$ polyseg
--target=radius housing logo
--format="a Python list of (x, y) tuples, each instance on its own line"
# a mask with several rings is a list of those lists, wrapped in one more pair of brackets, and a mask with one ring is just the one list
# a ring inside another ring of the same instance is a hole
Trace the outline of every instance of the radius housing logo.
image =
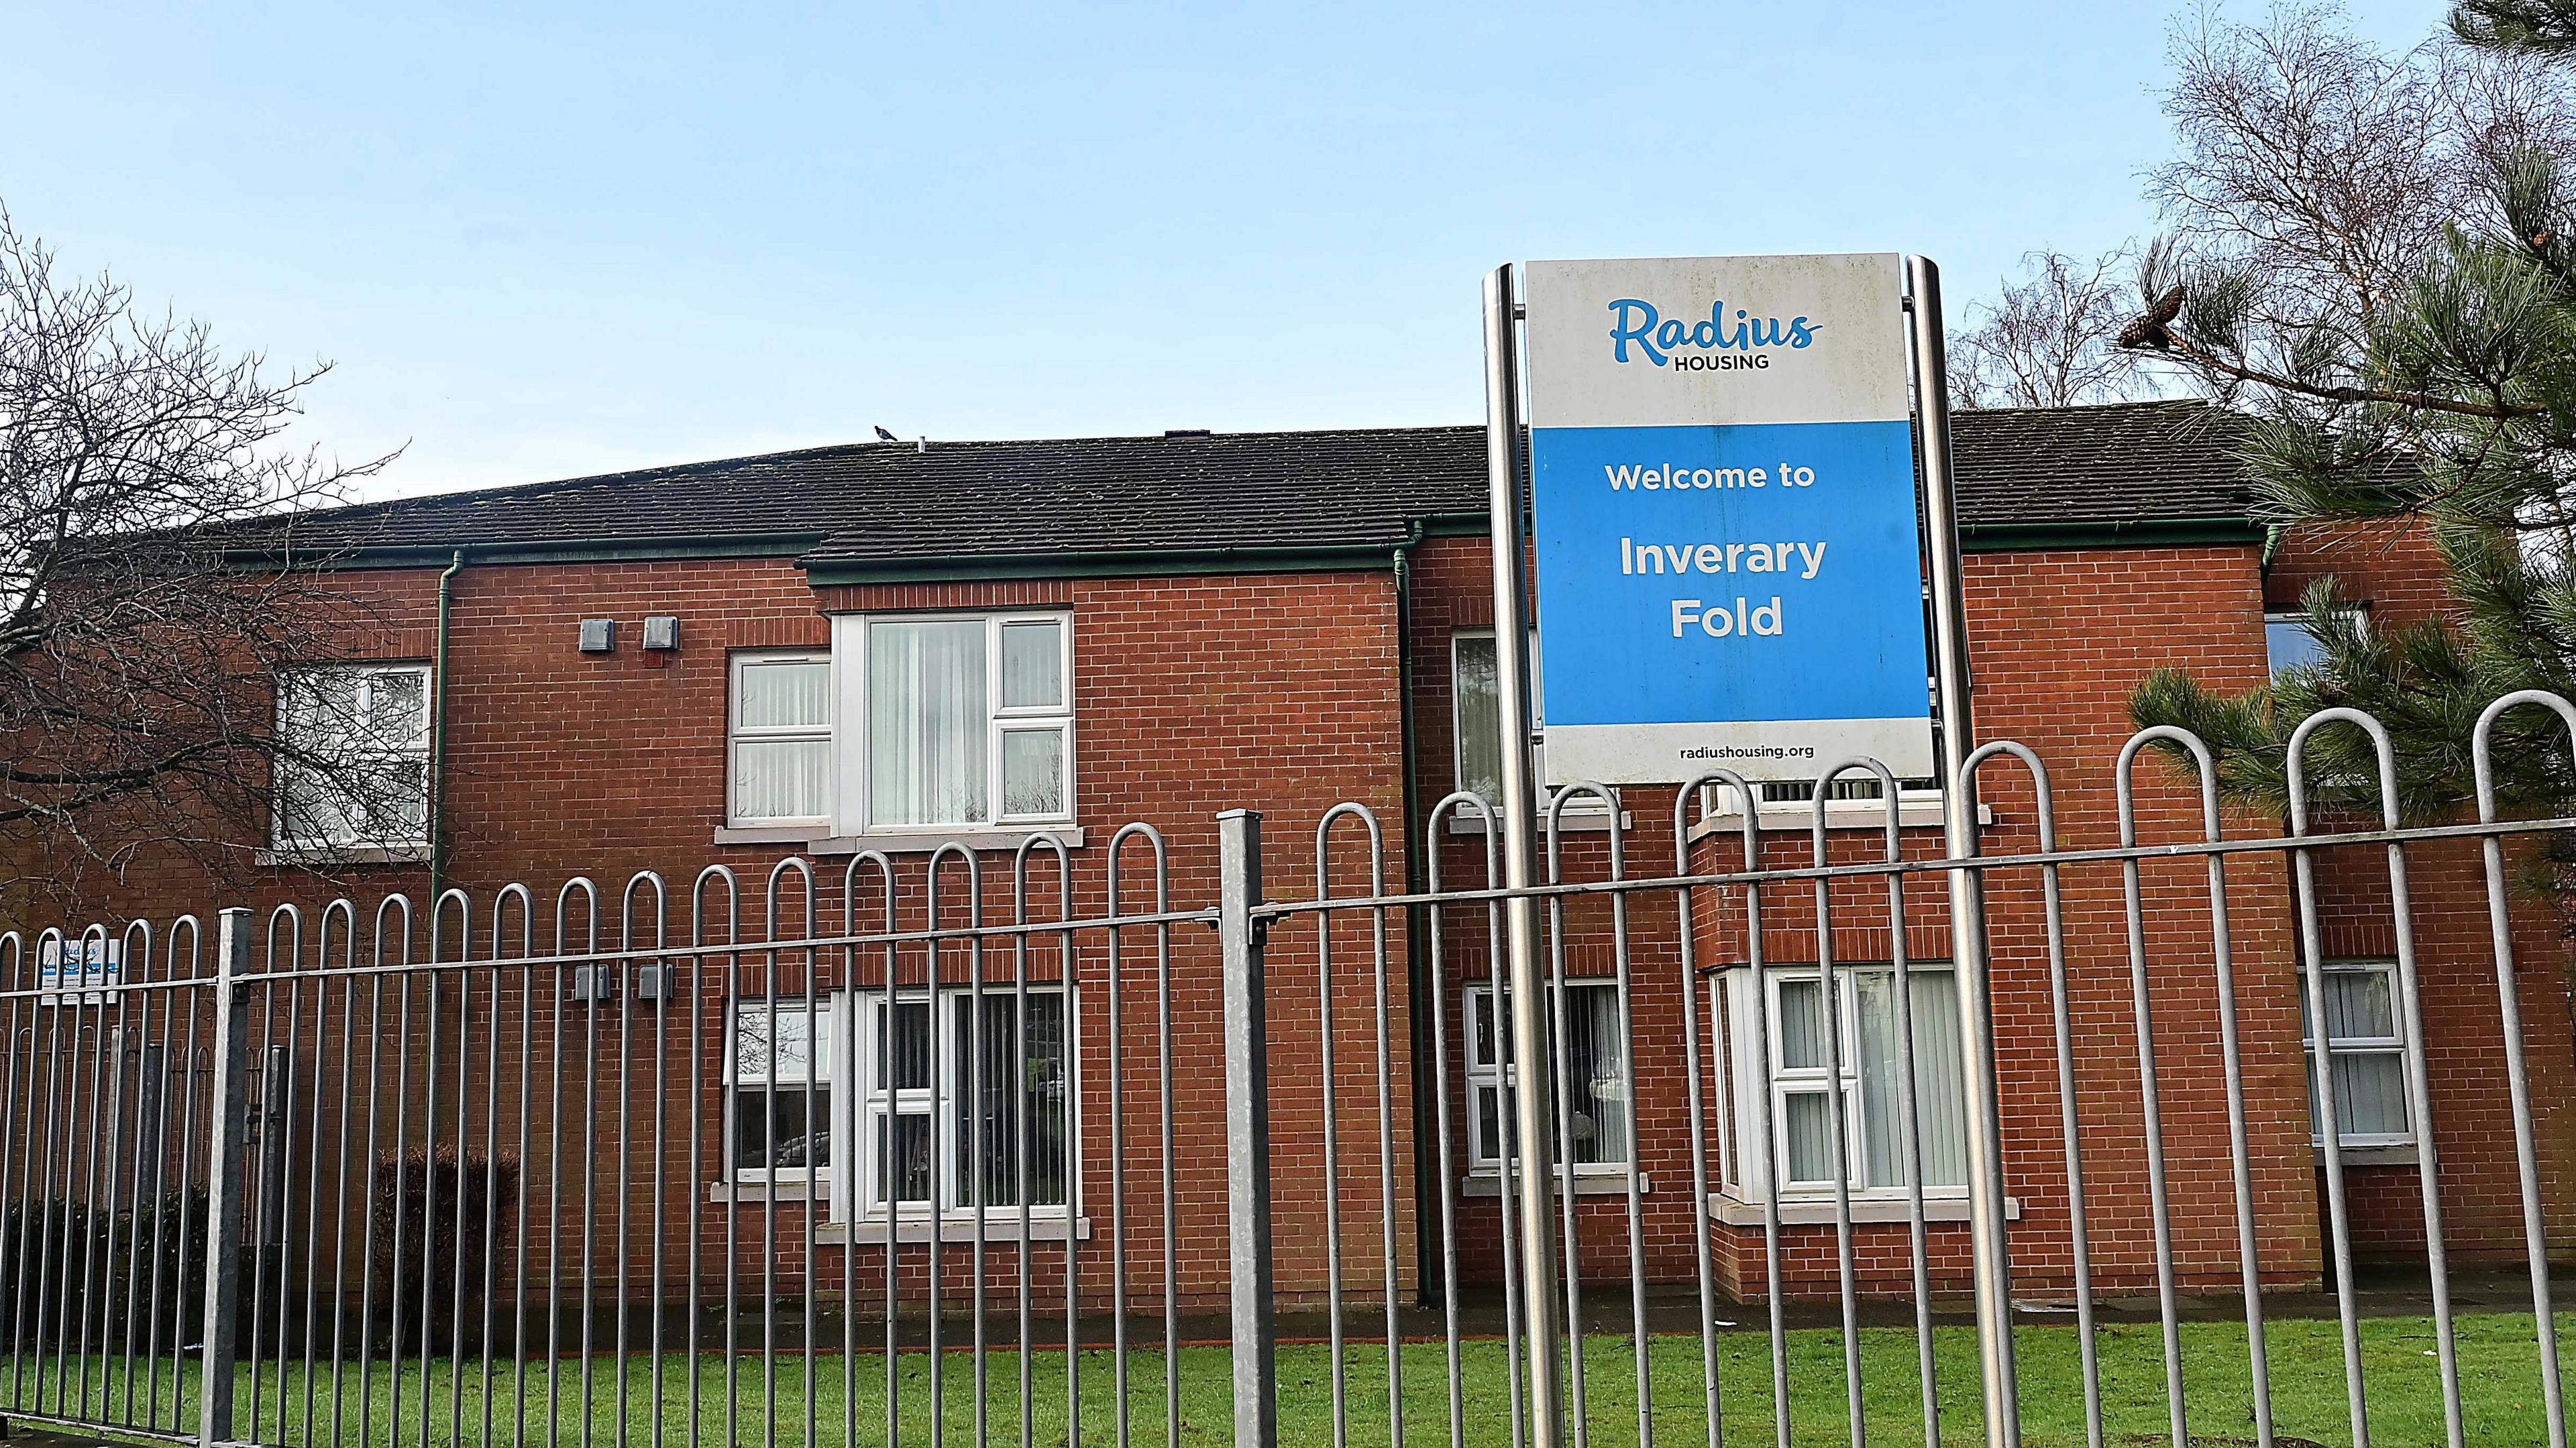
[(1659, 367), (1676, 366), (1683, 370), (1730, 370), (1769, 367), (1768, 349), (1803, 350), (1811, 345), (1822, 326), (1803, 314), (1785, 319), (1775, 316), (1758, 316), (1739, 306), (1729, 321), (1727, 302), (1721, 298), (1710, 303), (1707, 316), (1694, 321), (1664, 316), (1651, 301), (1626, 296), (1607, 303), (1614, 320), (1609, 332), (1615, 362), (1629, 363), (1633, 354)]

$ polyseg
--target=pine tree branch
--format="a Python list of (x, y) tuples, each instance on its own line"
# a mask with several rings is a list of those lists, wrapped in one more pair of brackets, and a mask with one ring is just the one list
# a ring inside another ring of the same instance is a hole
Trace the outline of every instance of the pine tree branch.
[(2348, 404), (2378, 404), (2494, 420), (2509, 420), (2547, 415), (2548, 408), (2539, 405), (2468, 402), (2431, 393), (2310, 383), (2273, 371), (2236, 362), (2158, 328), (2134, 341), (2123, 338), (2124, 347), (2158, 352), (2230, 378), (2324, 401)]

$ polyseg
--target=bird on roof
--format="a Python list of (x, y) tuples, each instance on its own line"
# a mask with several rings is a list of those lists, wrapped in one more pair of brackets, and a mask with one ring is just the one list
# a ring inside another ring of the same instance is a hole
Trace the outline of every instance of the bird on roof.
[(899, 440), (896, 434), (881, 425), (877, 425), (873, 429), (878, 440), (886, 442), (894, 442)]

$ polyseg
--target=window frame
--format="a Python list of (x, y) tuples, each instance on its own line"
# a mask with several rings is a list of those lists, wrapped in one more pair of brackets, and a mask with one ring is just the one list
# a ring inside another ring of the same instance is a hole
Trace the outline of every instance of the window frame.
[[(1481, 1060), (1477, 1027), (1480, 1017), (1494, 1014), (1497, 992), (1491, 980), (1468, 980), (1461, 990), (1461, 1025), (1465, 1036), (1461, 1058), (1467, 1130), (1467, 1175), (1473, 1178), (1495, 1178), (1500, 1173), (1499, 1143), (1484, 1140), (1483, 1114), (1479, 1107), (1479, 1093), (1490, 1090), (1496, 1092), (1498, 1128), (1506, 1083), (1499, 1047), (1508, 1023), (1496, 1018), (1491, 1025), (1497, 1060)], [(1637, 1143), (1631, 1139), (1628, 1159), (1594, 1163), (1556, 1162), (1558, 1177), (1625, 1177), (1636, 1155)], [(1568, 977), (1562, 984), (1565, 989), (1602, 992), (1616, 998), (1616, 977)], [(1621, 1042), (1621, 1076), (1632, 1098), (1635, 1090), (1633, 1042)], [(1513, 1062), (1509, 1073), (1511, 1089), (1518, 1089), (1518, 1063)], [(1560, 984), (1550, 979), (1547, 987), (1552, 996)], [(1553, 1156), (1557, 1144), (1549, 1144)]]
[[(1014, 833), (1072, 825), (1077, 818), (1079, 773), (1075, 627), (1068, 607), (1003, 610), (892, 611), (833, 615), (833, 781), (829, 827), (836, 837), (874, 837)], [(984, 732), (985, 820), (938, 823), (872, 824), (868, 693), (871, 629), (877, 623), (929, 624), (979, 622), (985, 627), (986, 706)], [(1055, 706), (1005, 706), (1002, 689), (1002, 632), (1009, 624), (1047, 623), (1057, 627), (1061, 696)], [(1049, 814), (1008, 812), (1003, 766), (1004, 738), (1014, 732), (1056, 732), (1062, 735), (1061, 781), (1062, 809)]]
[[(1842, 1101), (1844, 1162), (1856, 1172), (1866, 1173), (1866, 1133), (1860, 1084), (1857, 994), (1850, 970), (1836, 967), (1832, 991), (1834, 1058), (1838, 1071), (1823, 1064), (1793, 1068), (1785, 1064), (1781, 1001), (1784, 986), (1796, 984), (1822, 985), (1819, 972), (1767, 971), (1766, 1010), (1767, 1082), (1770, 1095), (1774, 1171), (1783, 1197), (1832, 1194), (1833, 1178), (1798, 1178), (1790, 1172), (1790, 1141), (1785, 1127), (1789, 1097), (1811, 1095), (1825, 1098), (1829, 1112), (1838, 1085)], [(1854, 1196), (1881, 1189), (1874, 1183), (1852, 1183)]]
[[(1450, 636), (1449, 670), (1453, 788), (1469, 792), (1471, 787), (1464, 773), (1467, 757), (1466, 722), (1463, 717), (1464, 692), (1459, 686), (1460, 645), (1472, 640), (1493, 641), (1498, 635), (1492, 627), (1455, 629)], [(1529, 631), (1530, 689), (1531, 699), (1529, 727), (1531, 761), (1539, 794), (1539, 823), (1543, 829), (1549, 801), (1545, 762), (1543, 697), (1538, 632), (1534, 627)], [(1562, 813), (1566, 819), (1606, 816), (1607, 808), (1597, 796), (1587, 793), (1568, 801)], [(1453, 820), (1453, 829), (1473, 833), (1478, 827), (1472, 817), (1462, 815)], [(1499, 810), (1499, 799), (1487, 799), (1487, 803)]]
[[(1019, 1221), (1020, 1204), (965, 1205), (958, 1172), (966, 1159), (967, 1142), (956, 1131), (956, 1113), (970, 1064), (958, 1051), (933, 1049), (933, 1083), (927, 1088), (880, 1087), (877, 1055), (890, 994), (881, 987), (858, 991), (855, 1087), (845, 1093), (847, 1120), (856, 1169), (847, 1173), (846, 1191), (835, 1194), (836, 1214), (843, 1220), (884, 1227), (892, 1216), (898, 1222), (925, 1222), (935, 1213), (942, 1223), (973, 1224), (980, 1214), (987, 1226)], [(1081, 1073), (1079, 991), (1068, 983), (1029, 982), (1027, 995), (1063, 998), (1066, 1101), (1065, 1202), (1027, 1204), (1031, 1222), (1068, 1222), (1078, 1214), (1080, 1185)], [(928, 1113), (933, 1133), (934, 1198), (930, 1203), (878, 1201), (883, 1156), (873, 1135), (882, 1116)], [(966, 985), (942, 984), (932, 998), (931, 1034), (934, 1043), (953, 1033), (971, 1009), (975, 992)], [(985, 983), (986, 1009), (1015, 997), (1014, 983)], [(927, 987), (895, 989), (891, 1004), (919, 1004)], [(1019, 1034), (1025, 1058), (1027, 1036), (1024, 1022)]]
[[(809, 997), (802, 990), (773, 997), (765, 993), (747, 993), (730, 997), (725, 1002), (726, 1045), (722, 1073), (721, 1144), (724, 1180), (736, 1186), (764, 1187), (774, 1191), (813, 1183), (818, 1197), (838, 1197), (831, 1189), (839, 1174), (833, 1166), (749, 1167), (739, 1165), (737, 1148), (742, 1088), (754, 1084), (772, 1095), (783, 1089), (775, 1076), (763, 1072), (755, 1082), (741, 1071), (739, 1048), (742, 1010), (755, 1004), (770, 1012), (773, 1020), (791, 1008), (800, 1016)], [(828, 1142), (845, 1141), (844, 1124), (847, 1110), (831, 1043), (844, 1038), (846, 991), (813, 994), (813, 1028), (806, 1047), (810, 1072), (803, 1089), (824, 1095), (823, 1128)], [(815, 1118), (809, 1100), (807, 1120), (809, 1135)], [(784, 1089), (799, 1089), (791, 1079)], [(772, 1055), (776, 1052), (773, 1024)]]
[[(726, 738), (725, 807), (726, 828), (830, 828), (837, 749), (833, 684), (830, 677), (834, 653), (828, 649), (737, 649), (728, 654)], [(803, 741), (820, 738), (826, 746), (826, 782), (822, 813), (808, 816), (745, 816), (738, 813), (738, 788), (741, 778), (741, 745), (747, 741)], [(820, 725), (746, 727), (741, 721), (743, 702), (742, 677), (746, 666), (784, 663), (820, 663), (827, 669), (825, 721)]]
[[(420, 725), (416, 743), (399, 748), (374, 747), (360, 752), (368, 764), (411, 761), (418, 765), (422, 792), (422, 829), (418, 835), (402, 837), (300, 837), (288, 834), (285, 795), (290, 769), (282, 766), (273, 770), (269, 791), (270, 847), (279, 854), (311, 854), (350, 850), (426, 851), (436, 824), (428, 818), (432, 738), (435, 728), (437, 683), (431, 662), (418, 660), (369, 660), (298, 665), (277, 671), (273, 690), (273, 728), (279, 741), (290, 740), (290, 695), (298, 680), (329, 674), (353, 674), (371, 699), (374, 677), (396, 674), (416, 675), (421, 685)], [(358, 703), (361, 718), (367, 713), (368, 704)]]
[[(1719, 1093), (1720, 1191), (1739, 1200), (1759, 1200), (1767, 1181), (1776, 1180), (1782, 1202), (1812, 1202), (1833, 1197), (1834, 1180), (1791, 1178), (1785, 1099), (1790, 1094), (1827, 1094), (1833, 1075), (1825, 1066), (1784, 1068), (1779, 999), (1783, 983), (1817, 983), (1820, 974), (1813, 965), (1765, 966), (1763, 995), (1765, 1060), (1759, 1085), (1769, 1096), (1772, 1160), (1758, 1176), (1748, 1169), (1756, 1135), (1749, 1117), (1737, 1118), (1754, 1084), (1742, 1054), (1749, 1044), (1748, 988), (1754, 973), (1748, 965), (1734, 965), (1712, 973), (1722, 984), (1710, 1014), (1711, 1049)], [(1855, 1202), (1911, 1200), (1907, 1181), (1869, 1182), (1868, 1109), (1861, 1054), (1861, 975), (1893, 976), (1897, 971), (1892, 961), (1851, 961), (1835, 963), (1833, 990), (1840, 1085), (1843, 1096), (1844, 1163), (1854, 1178), (1848, 1191)], [(1957, 975), (1951, 961), (1907, 961), (1907, 978)], [(1966, 1183), (1927, 1183), (1921, 1188), (1926, 1201), (1965, 1199)], [(1917, 1055), (1917, 1091), (1923, 1089), (1922, 1058)]]
[[(2321, 967), (2325, 974), (2373, 974), (2384, 982), (2393, 1034), (2386, 1037), (2327, 1036), (2325, 1044), (2326, 1089), (2331, 1089), (2334, 1060), (2345, 1055), (2389, 1056), (2398, 1063), (2398, 1104), (2407, 1122), (2404, 1132), (2353, 1132), (2338, 1120), (2338, 1146), (2345, 1150), (2416, 1146), (2419, 1134), (2414, 1112), (2413, 1075), (2406, 1048), (2406, 1023), (2395, 961), (2388, 958), (2358, 957), (2326, 960)], [(2300, 1056), (2310, 1095), (2311, 1146), (2321, 1150), (2324, 1144), (2317, 1100), (2317, 1024), (2309, 1019), (2308, 975), (2304, 964), (2296, 974), (2301, 1018)]]

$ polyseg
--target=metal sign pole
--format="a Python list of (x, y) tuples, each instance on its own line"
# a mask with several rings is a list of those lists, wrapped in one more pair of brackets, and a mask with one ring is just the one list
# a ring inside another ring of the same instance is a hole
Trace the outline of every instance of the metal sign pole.
[[(1523, 584), (1527, 543), (1521, 461), (1523, 437), (1519, 391), (1518, 304), (1512, 268), (1505, 264), (1488, 275), (1484, 291), (1488, 449), (1504, 885), (1521, 891), (1536, 883), (1536, 790), (1529, 739), (1529, 607)], [(1512, 1094), (1523, 1189), (1517, 1197), (1524, 1336), (1529, 1346), (1531, 1448), (1557, 1448), (1563, 1439), (1554, 1211), (1553, 1135), (1546, 1081), (1552, 1079), (1545, 984), (1540, 970), (1535, 900), (1516, 894), (1505, 901), (1513, 1058), (1519, 1087)]]
[[(1976, 1311), (1989, 1448), (2016, 1448), (2021, 1441), (2013, 1350), (2006, 1218), (1982, 876), (1973, 869), (1949, 871), (1949, 899), (1967, 1091), (1966, 1124)], [(1939, 718), (1947, 858), (1970, 859), (1978, 854), (1978, 812), (1973, 781), (1961, 768), (1974, 747), (1967, 634), (1946, 388), (1945, 344), (1937, 267), (1926, 257), (1905, 257), (1915, 359), (1930, 567), (1935, 689)]]

